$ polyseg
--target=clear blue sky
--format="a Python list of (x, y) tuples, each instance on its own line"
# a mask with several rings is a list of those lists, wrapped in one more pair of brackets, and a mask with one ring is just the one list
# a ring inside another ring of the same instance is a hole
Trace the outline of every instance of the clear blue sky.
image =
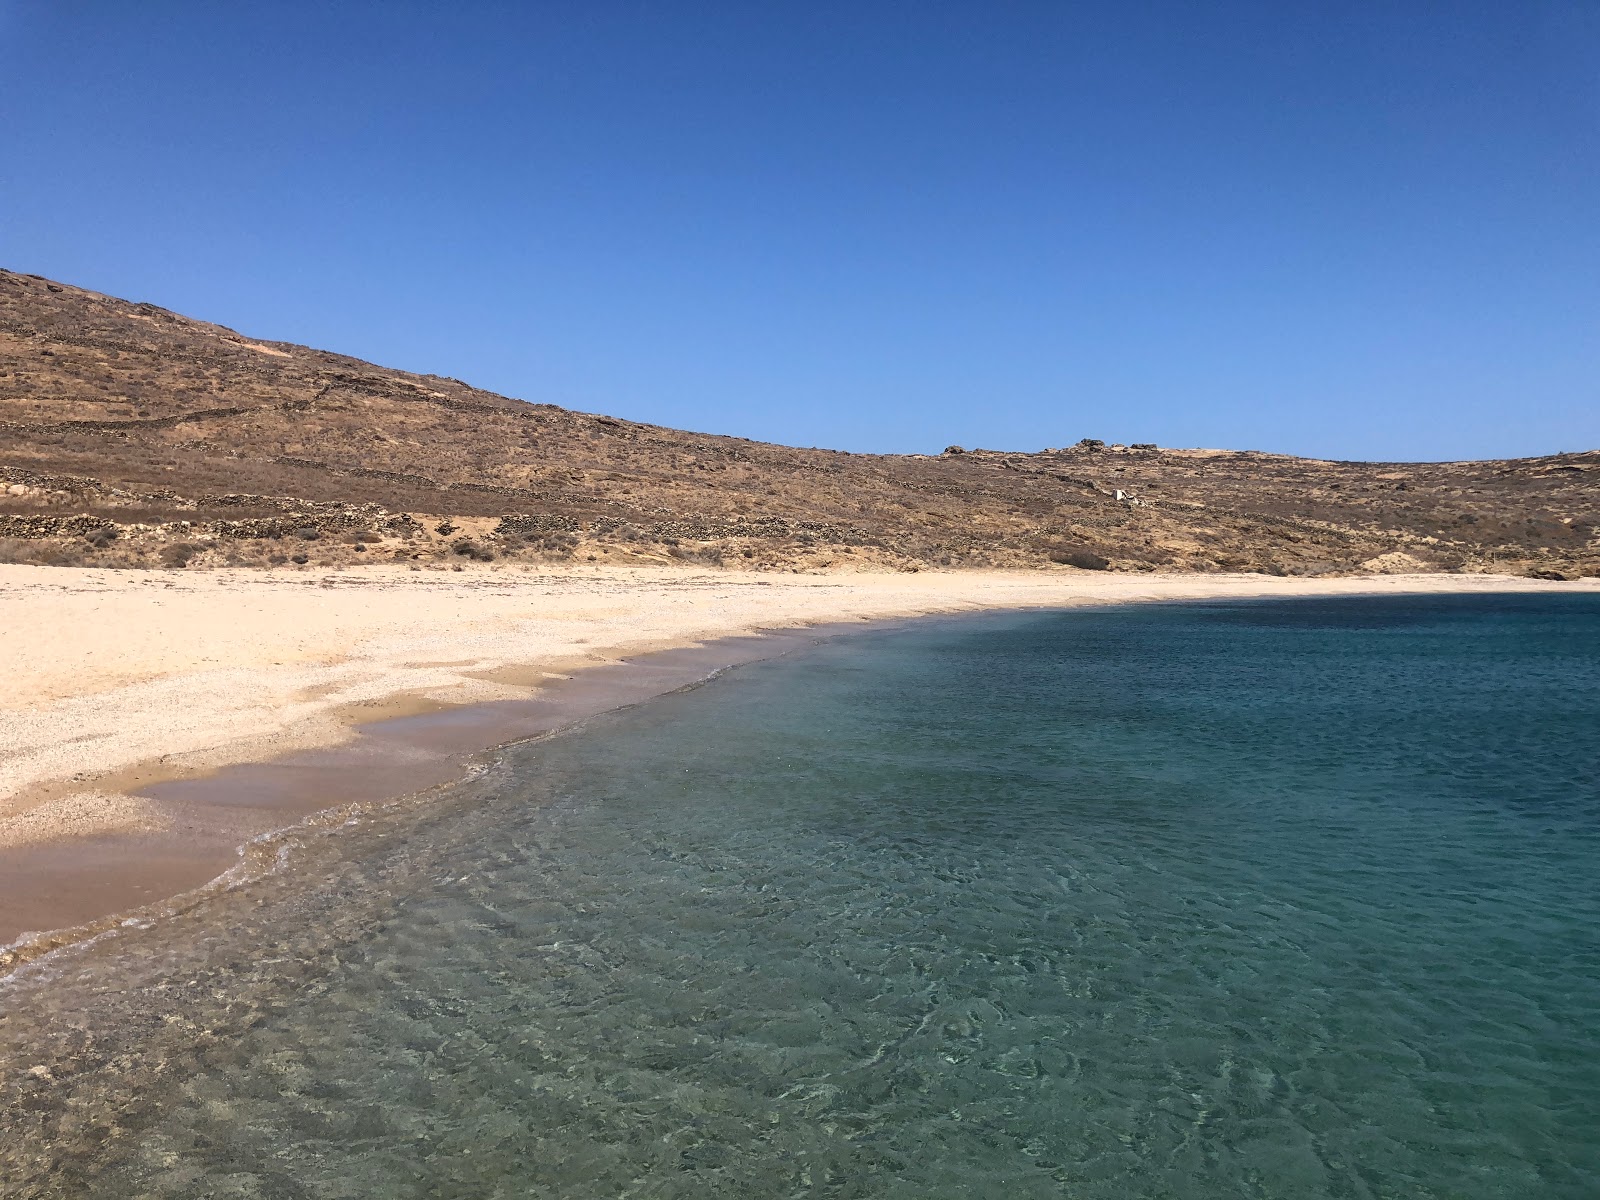
[(548, 403), (760, 439), (861, 450), (1036, 449), (1091, 436), (1356, 458), (1427, 459), (1540, 453), (1600, 446), (1600, 4), (1593, 0), (1400, 0), (1041, 3), (831, 2), (196, 3), (0, 0), (0, 264), (212, 319), (259, 336), (307, 343)]

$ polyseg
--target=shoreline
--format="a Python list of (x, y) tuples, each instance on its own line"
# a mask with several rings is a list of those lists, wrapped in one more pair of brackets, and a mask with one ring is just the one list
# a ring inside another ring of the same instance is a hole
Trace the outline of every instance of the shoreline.
[(1600, 592), (1600, 579), (1560, 583), (1481, 575), (1382, 576), (1327, 579), (1226, 575), (1109, 575), (1072, 571), (772, 576), (670, 569), (481, 570), (440, 576), (381, 566), (275, 577), (245, 570), (198, 575), (0, 566), (0, 656), (12, 685), (0, 706), (0, 969), (81, 938), (123, 914), (204, 888), (237, 867), (254, 841), (352, 804), (387, 803), (460, 780), (473, 756), (693, 684), (732, 665), (779, 654), (865, 624), (923, 616), (1156, 601), (1356, 595)]

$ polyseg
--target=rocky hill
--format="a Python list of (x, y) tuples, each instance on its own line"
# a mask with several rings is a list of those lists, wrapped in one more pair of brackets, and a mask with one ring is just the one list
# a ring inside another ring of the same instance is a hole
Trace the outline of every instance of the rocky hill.
[(1600, 573), (1600, 452), (1469, 463), (1347, 463), (1259, 453), (1104, 445), (1091, 439), (1029, 454), (952, 447), (942, 455), (868, 455), (793, 448), (657, 427), (498, 396), (449, 378), (396, 371), (324, 351), (248, 337), (226, 328), (29, 275), (0, 271), (0, 559), (119, 566), (314, 565), (382, 559), (425, 565), (515, 561), (686, 562), (758, 569), (1032, 567), (1047, 569), (1244, 570), (1299, 574), (1372, 570), (1507, 570), (1552, 577)]

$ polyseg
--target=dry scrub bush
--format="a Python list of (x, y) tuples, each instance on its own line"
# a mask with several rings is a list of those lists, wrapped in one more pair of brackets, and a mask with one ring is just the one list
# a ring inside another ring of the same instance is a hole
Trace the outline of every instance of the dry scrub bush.
[(184, 542), (177, 542), (162, 546), (159, 556), (163, 566), (171, 568), (182, 568), (187, 567), (192, 558), (201, 552), (202, 548), (194, 543)]

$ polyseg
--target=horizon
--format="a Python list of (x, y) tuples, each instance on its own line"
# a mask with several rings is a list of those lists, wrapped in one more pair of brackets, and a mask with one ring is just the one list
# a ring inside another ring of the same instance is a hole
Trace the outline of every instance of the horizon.
[(1204, 14), (1157, 2), (1135, 12), (1020, 4), (995, 21), (956, 5), (747, 13), (690, 4), (669, 12), (624, 4), (534, 11), (494, 5), (447, 17), (414, 5), (285, 6), (247, 16), (181, 3), (138, 12), (91, 4), (92, 24), (35, 3), (0, 4), (0, 34), (15, 64), (13, 111), (0, 139), (9, 161), (43, 163), (44, 172), (0, 183), (9, 217), (0, 250), (17, 269), (226, 326), (520, 398), (672, 428), (858, 453), (937, 454), (947, 443), (1028, 453), (1089, 438), (1364, 462), (1448, 462), (1579, 452), (1600, 444), (1600, 247), (1591, 230), (1600, 177), (1593, 136), (1600, 124), (1600, 12), (1565, 3), (1313, 15), (1236, 2)]

